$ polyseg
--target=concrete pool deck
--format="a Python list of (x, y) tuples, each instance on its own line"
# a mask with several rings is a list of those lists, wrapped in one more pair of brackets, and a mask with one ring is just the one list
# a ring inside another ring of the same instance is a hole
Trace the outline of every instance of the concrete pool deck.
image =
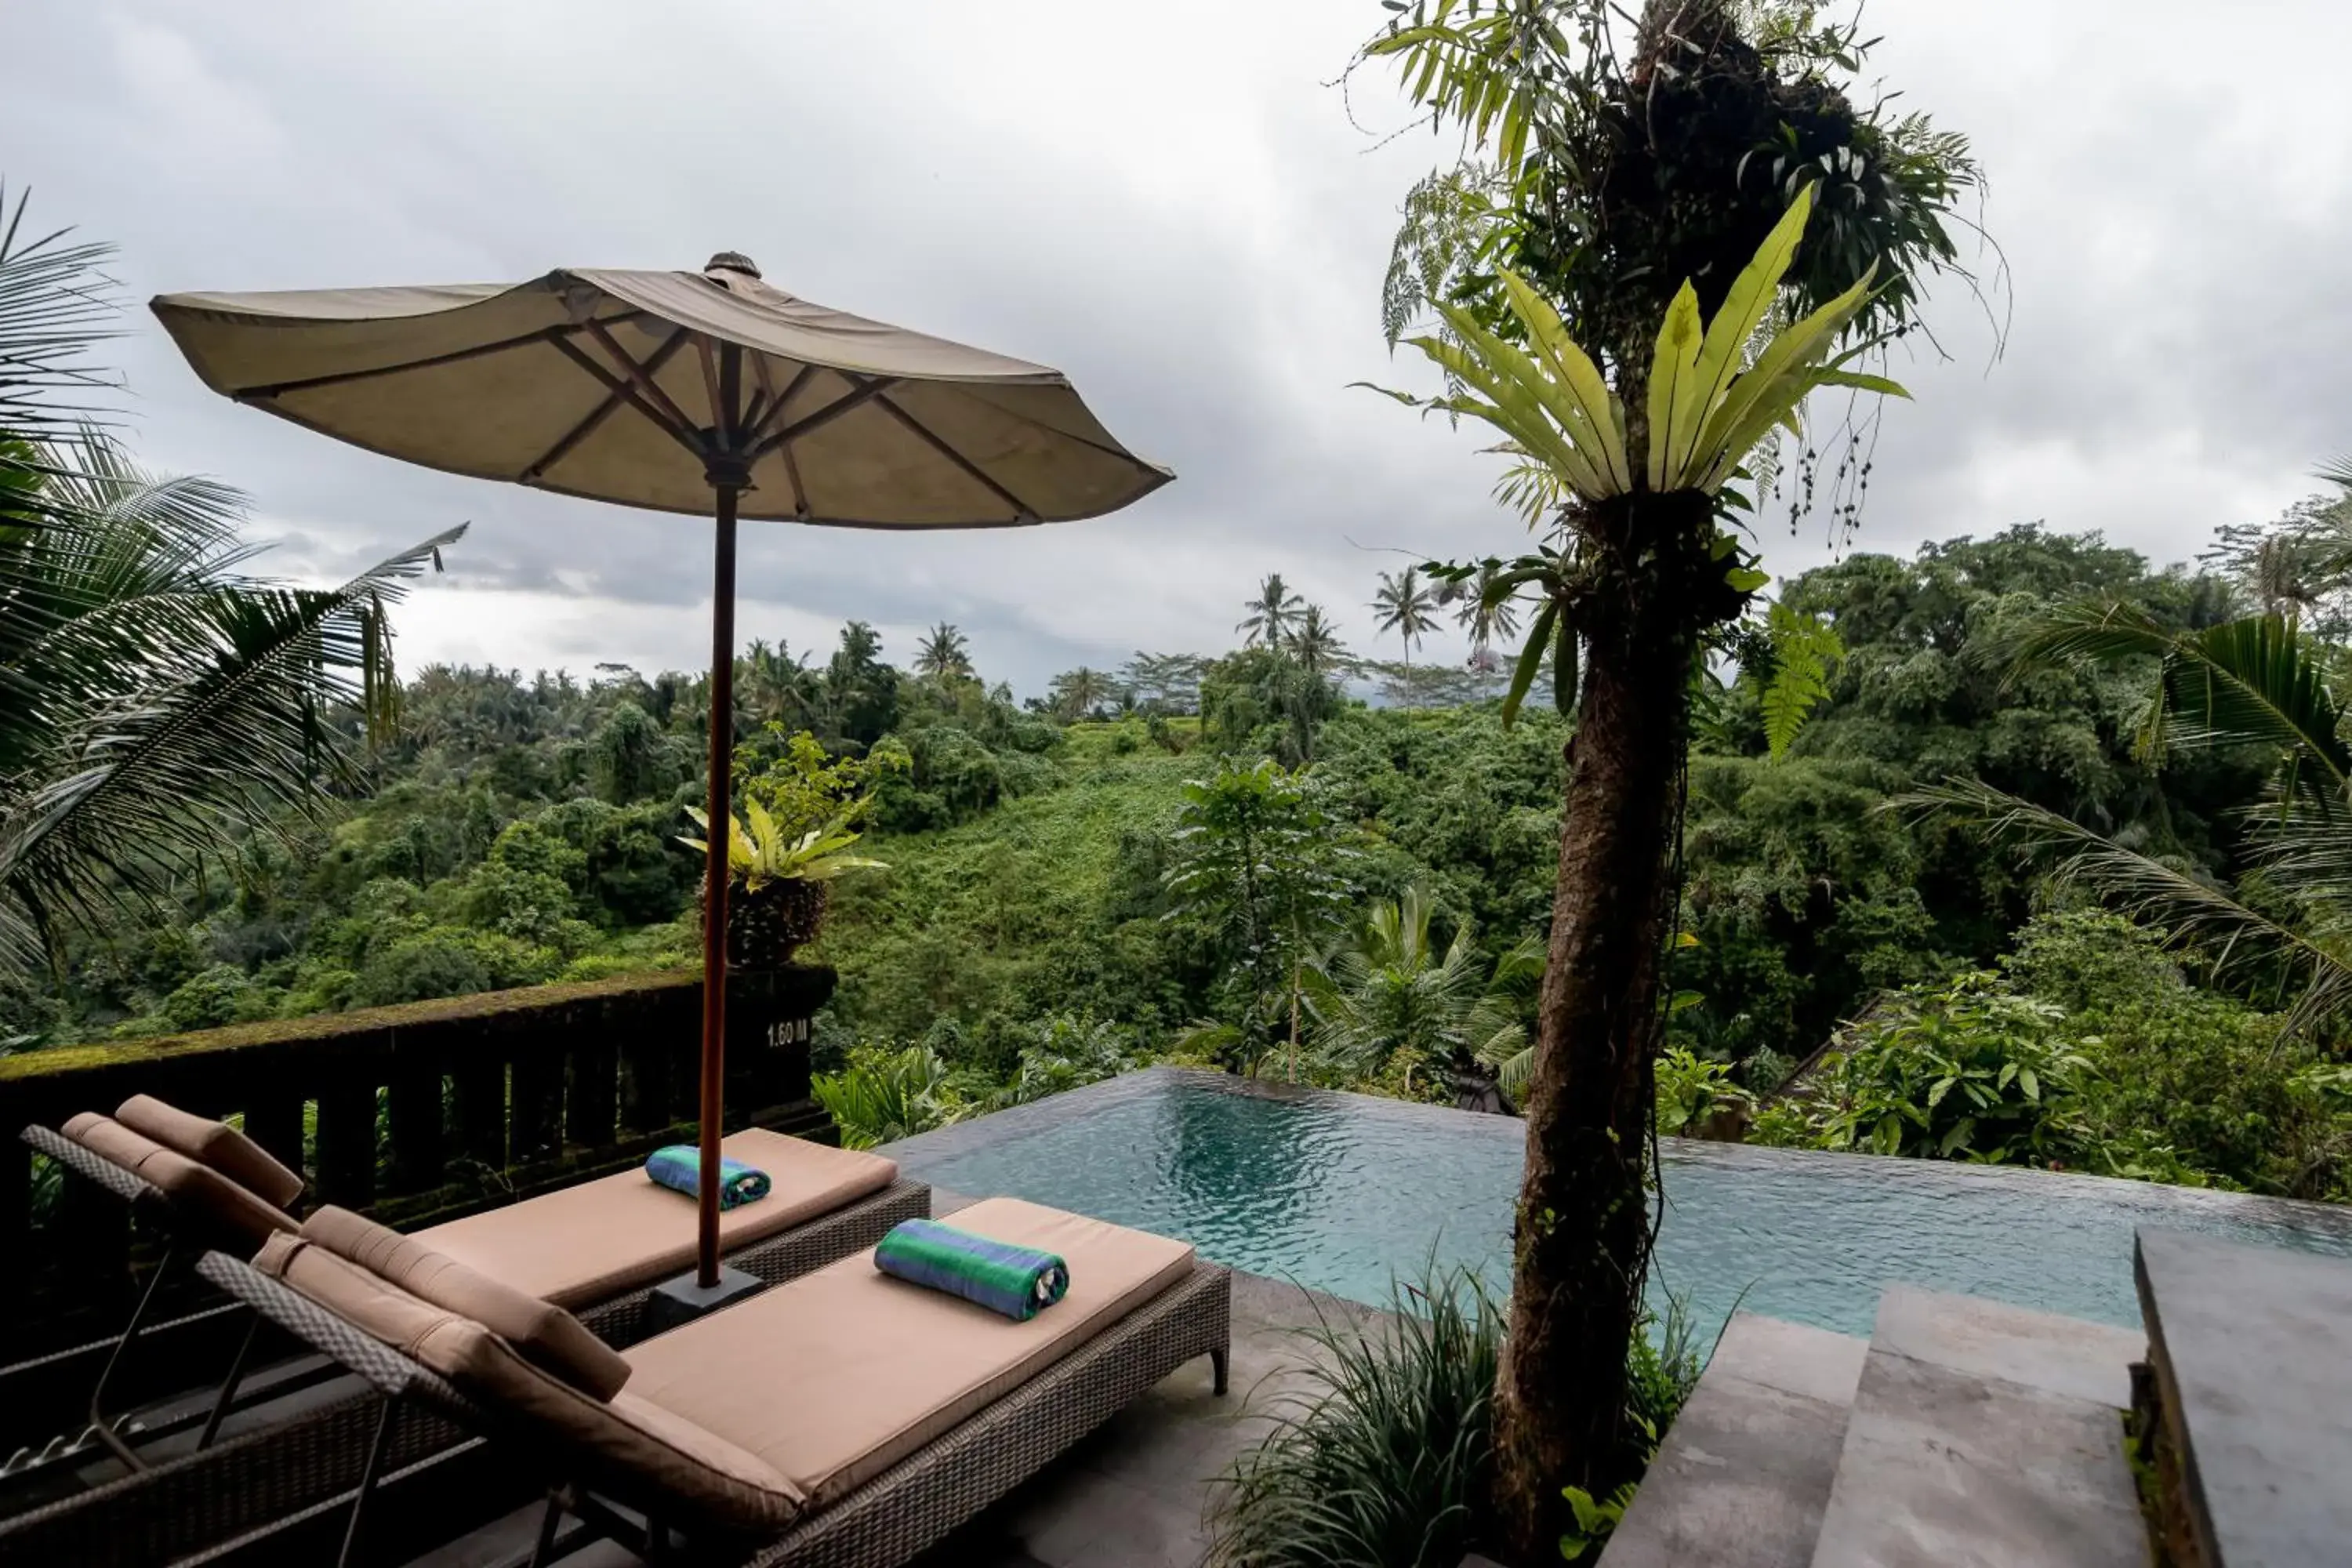
[(1284, 1283), (1236, 1272), (1234, 1282), (1230, 1394), (1213, 1396), (1206, 1362), (1189, 1363), (976, 1521), (919, 1559), (919, 1568), (1195, 1568), (1208, 1552), (1207, 1514), (1212, 1480), (1272, 1425), (1269, 1411), (1304, 1382), (1298, 1371), (1311, 1348), (1297, 1332), (1318, 1322), (1318, 1310), (1364, 1324), (1379, 1314)]

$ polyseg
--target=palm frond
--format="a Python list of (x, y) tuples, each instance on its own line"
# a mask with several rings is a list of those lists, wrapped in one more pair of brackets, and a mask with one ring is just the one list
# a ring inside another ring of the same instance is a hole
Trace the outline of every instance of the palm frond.
[(2058, 883), (2084, 886), (2134, 920), (2163, 932), (2168, 941), (2201, 951), (2219, 973), (2272, 966), (2294, 978), (2302, 989), (2288, 1014), (2287, 1028), (2300, 1031), (2352, 1009), (2352, 963), (2327, 947), (2249, 908), (2223, 890), (2162, 862), (2125, 847), (2061, 815), (1975, 780), (1954, 780), (1914, 792), (1895, 804), (1947, 812), (2033, 859), (2051, 862)]
[[(51, 655), (68, 646), (83, 657), (111, 661), (108, 675), (44, 689), (39, 678), (58, 670), (57, 658), (19, 667), (14, 697), (42, 720), (38, 744), (0, 793), (0, 898), (15, 915), (11, 960), (26, 961), (25, 931), (52, 935), (60, 921), (84, 921), (159, 893), (173, 877), (215, 854), (244, 830), (270, 829), (283, 811), (314, 812), (331, 789), (357, 782), (354, 754), (331, 715), (352, 708), (373, 725), (388, 719), (394, 680), (386, 609), (464, 529), (462, 525), (389, 558), (337, 588), (319, 590), (225, 577), (205, 581), (202, 552), (173, 564), (174, 542), (166, 540), (158, 560), (126, 580), (176, 586), (72, 618), (89, 629), (54, 627), (43, 641)], [(91, 515), (68, 514), (38, 534), (137, 532), (155, 512), (127, 502)], [(84, 578), (75, 591), (127, 579), (107, 568)], [(110, 562), (113, 543), (88, 550), (91, 561)]]
[(2352, 778), (2352, 751), (2338, 733), (2342, 719), (2315, 659), (2294, 626), (2277, 615), (2243, 617), (2194, 632), (2166, 627), (2137, 605), (2078, 604), (2053, 611), (2021, 637), (2016, 659), (2021, 666), (2150, 656), (2159, 660), (2159, 687), (2144, 726), (2142, 748), (2152, 755), (2164, 747), (2193, 749), (2243, 745), (2261, 746), (2280, 755), (2285, 791), (2323, 804), (2342, 799)]
[(7, 438), (39, 438), (98, 415), (118, 380), (88, 359), (91, 349), (114, 334), (109, 325), (119, 311), (114, 281), (102, 269), (113, 248), (104, 244), (74, 240), (68, 228), (44, 232), (26, 227), (28, 193), (20, 192), (12, 208), (0, 185), (0, 492), (7, 511), (37, 520), (45, 513), (44, 482), (57, 477), (45, 455), (12, 444)]

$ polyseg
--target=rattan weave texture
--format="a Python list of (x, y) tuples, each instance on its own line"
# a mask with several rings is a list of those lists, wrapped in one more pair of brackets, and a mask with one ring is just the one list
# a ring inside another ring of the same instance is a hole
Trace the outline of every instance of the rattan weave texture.
[[(297, 1417), (26, 1513), (0, 1519), (0, 1563), (146, 1564), (173, 1560), (315, 1508), (358, 1486), (380, 1408), (378, 1393), (414, 1391), (414, 1379), (433, 1375), (382, 1345), (321, 1312), (318, 1340), (295, 1331), (373, 1385)], [(929, 1215), (930, 1190), (922, 1183), (898, 1181), (873, 1196), (729, 1256), (730, 1264), (779, 1283), (869, 1247), (896, 1223)], [(144, 1210), (162, 1204), (152, 1185), (43, 1129), (26, 1129), (25, 1141)], [(387, 1466), (396, 1470), (463, 1442), (465, 1432), (418, 1402), (404, 1401), (393, 1429)], [(640, 1337), (646, 1289), (579, 1314), (590, 1330), (621, 1346)], [(217, 1285), (253, 1272), (216, 1255), (199, 1264), (197, 1271)], [(439, 1392), (455, 1401), (457, 1393), (442, 1383)]]
[[(1230, 1342), (1231, 1272), (1223, 1267), (1199, 1262), (1190, 1275), (1018, 1389), (773, 1542), (691, 1538), (693, 1560), (736, 1568), (895, 1568), (981, 1513), (1186, 1362), (1205, 1353), (1217, 1360), (1220, 1388)], [(375, 1386), (404, 1401), (422, 1404), (488, 1437), (538, 1486), (587, 1482), (636, 1510), (663, 1513), (667, 1499), (632, 1488), (629, 1476), (570, 1474), (549, 1467), (556, 1456), (496, 1411), (477, 1405), (444, 1379), (247, 1267), (212, 1254), (200, 1267), (208, 1278), (295, 1333), (346, 1363)]]

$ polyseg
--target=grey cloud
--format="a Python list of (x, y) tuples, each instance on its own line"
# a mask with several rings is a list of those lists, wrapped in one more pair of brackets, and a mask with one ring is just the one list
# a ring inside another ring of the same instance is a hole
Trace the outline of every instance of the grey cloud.
[[(126, 291), (525, 277), (555, 265), (692, 266), (719, 247), (749, 250), (782, 285), (829, 303), (1064, 366), (1123, 438), (1179, 469), (1181, 480), (1121, 516), (1063, 528), (924, 540), (781, 528), (746, 530), (744, 636), (793, 627), (796, 647), (853, 615), (882, 625), (894, 652), (933, 619), (962, 624), (986, 668), (1031, 691), (1070, 663), (1115, 664), (1135, 647), (1222, 647), (1256, 576), (1278, 568), (1368, 646), (1372, 575), (1416, 553), (1508, 550), (1520, 534), (1486, 499), (1492, 470), (1473, 435), (1415, 420), (1346, 383), (1413, 375), (1387, 360), (1373, 321), (1396, 200), (1441, 150), (1422, 135), (1375, 148), (1324, 86), (1381, 15), (1369, 4), (1258, 7), (1244, 42), (1164, 11), (1056, 0), (993, 7), (562, 5), (322, 6), (269, 0), (194, 8), (156, 0), (18, 0), (0, 135), (11, 183), (32, 182), (40, 215), (121, 242)], [(2264, 514), (2310, 488), (2303, 470), (2352, 441), (2341, 411), (2352, 324), (2339, 279), (2352, 226), (2334, 163), (2352, 120), (2332, 75), (2352, 23), (2316, 0), (2273, 7), (2299, 41), (2283, 52), (2269, 29), (2214, 30), (2207, 8), (2174, 4), (1883, 1), (1871, 11), (1890, 84), (1978, 141), (1994, 181), (1986, 218), (2015, 268), (2016, 315), (2006, 359), (1986, 374), (1984, 332), (1955, 289), (1937, 303), (1955, 360), (1899, 364), (1919, 401), (1887, 410), (1862, 545), (1885, 549), (2041, 516), (2179, 559), (2216, 523)], [(519, 665), (611, 657), (686, 668), (704, 657), (707, 529), (402, 468), (209, 397), (142, 313), (117, 348), (149, 460), (223, 474), (251, 489), (280, 570), (326, 576), (465, 518), (475, 529), (415, 604), (405, 658), (464, 648)], [(1769, 566), (1785, 574), (1827, 556), (1820, 525), (1761, 529)], [(1370, 75), (1355, 95), (1368, 122), (1396, 123)]]

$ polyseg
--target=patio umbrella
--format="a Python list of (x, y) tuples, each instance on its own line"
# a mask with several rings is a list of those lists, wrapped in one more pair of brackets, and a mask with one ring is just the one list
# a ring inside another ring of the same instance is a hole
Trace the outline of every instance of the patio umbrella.
[[(527, 283), (159, 296), (152, 307), (198, 374), (215, 392), (373, 451), (431, 468), (634, 507), (715, 518), (709, 811), (714, 827), (729, 823), (737, 519), (895, 530), (998, 527), (1080, 520), (1125, 507), (1173, 477), (1118, 443), (1057, 371), (824, 308), (767, 285), (749, 258), (721, 251), (699, 272), (565, 268)], [(726, 954), (727, 834), (710, 832), (704, 899), (705, 976), (700, 1071), (698, 1288), (718, 1289), (718, 1149), (721, 1124)]]

